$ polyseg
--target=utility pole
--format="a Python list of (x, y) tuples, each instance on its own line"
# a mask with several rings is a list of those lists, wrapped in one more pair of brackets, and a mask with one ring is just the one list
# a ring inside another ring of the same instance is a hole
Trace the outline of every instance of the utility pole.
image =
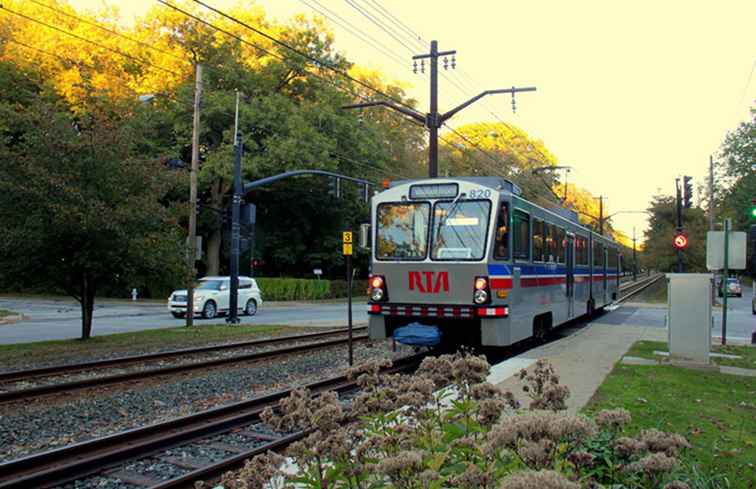
[[(682, 198), (680, 184), (680, 179), (679, 177), (675, 179), (676, 191), (676, 229), (679, 234), (683, 231), (682, 218)], [(681, 248), (677, 248), (677, 273), (683, 273), (683, 263), (682, 254), (683, 252)]]
[(186, 327), (193, 327), (194, 305), (194, 282), (196, 278), (196, 271), (195, 266), (197, 253), (196, 246), (197, 198), (197, 177), (199, 166), (199, 148), (200, 114), (201, 100), (203, 87), (202, 76), (202, 65), (197, 62), (195, 77), (195, 91), (193, 115), (192, 154), (190, 177), (190, 208), (188, 238), (189, 240), (188, 259), (189, 279), (187, 285), (187, 296)]
[(714, 211), (714, 167), (713, 156), (710, 155), (709, 170), (709, 180), (708, 184), (709, 196), (709, 230), (714, 230), (714, 218), (715, 220)]
[(513, 87), (505, 89), (487, 90), (461, 104), (447, 112), (442, 114), (438, 113), (438, 58), (442, 56), (444, 63), (444, 69), (448, 69), (450, 64), (452, 69), (456, 68), (455, 50), (439, 52), (437, 40), (432, 40), (429, 53), (412, 56), (415, 74), (417, 71), (417, 61), (420, 60), (420, 71), (424, 72), (426, 59), (429, 59), (430, 71), (430, 112), (423, 114), (407, 106), (400, 105), (390, 100), (373, 101), (345, 106), (344, 109), (363, 108), (377, 106), (384, 106), (397, 111), (413, 119), (426, 126), (429, 130), (429, 160), (428, 173), (430, 178), (436, 178), (438, 174), (438, 130), (449, 119), (458, 112), (487, 95), (509, 93), (512, 97), (512, 106), (515, 110), (515, 93), (535, 91), (535, 87)]
[(636, 244), (636, 229), (634, 225), (633, 230), (633, 239), (632, 237), (633, 243), (633, 281), (637, 281), (637, 265)]
[(602, 194), (601, 196), (595, 198), (600, 201), (599, 224), (599, 234), (603, 236), (604, 232), (604, 221), (603, 202), (605, 198)]
[(240, 94), (237, 89), (236, 94), (235, 123), (234, 140), (235, 155), (234, 164), (234, 182), (232, 208), (231, 243), (230, 262), (230, 288), (229, 311), (227, 319), (227, 323), (232, 324), (239, 324), (238, 309), (239, 269), (240, 241), (240, 208), (242, 193), (241, 168), (241, 162), (243, 147), (238, 127), (239, 115), (239, 102)]

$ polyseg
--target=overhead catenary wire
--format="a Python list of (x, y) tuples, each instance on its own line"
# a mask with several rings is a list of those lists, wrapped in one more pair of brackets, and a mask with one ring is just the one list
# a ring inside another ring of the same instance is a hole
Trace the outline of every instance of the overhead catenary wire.
[[(223, 11), (212, 6), (201, 0), (192, 0), (192, 1), (221, 16), (247, 29), (300, 56), (314, 64), (318, 67), (327, 69), (391, 101), (408, 109), (414, 110), (414, 108), (401, 100), (391, 96), (383, 91), (369, 84), (350, 75), (345, 71), (327, 60), (319, 59), (294, 47), (287, 43)], [(156, 0), (159, 2), (172, 8), (177, 9), (177, 7), (164, 0)], [(191, 16), (196, 19), (200, 19), (195, 16)]]
[(82, 23), (89, 25), (136, 44), (138, 44), (148, 49), (161, 53), (179, 60), (189, 62), (189, 60), (170, 52), (157, 47), (149, 43), (133, 38), (101, 24), (70, 13), (56, 7), (44, 3), (38, 0), (27, 0), (35, 4)]
[(12, 14), (61, 33), (68, 36), (93, 45), (134, 61), (143, 65), (152, 67), (161, 71), (172, 74), (176, 76), (181, 76), (180, 74), (172, 70), (156, 65), (138, 57), (125, 53), (120, 50), (104, 45), (96, 41), (91, 40), (69, 31), (11, 9), (0, 3), (0, 11), (5, 11)]
[(354, 36), (396, 62), (401, 66), (406, 65), (405, 61), (396, 54), (383, 45), (371, 35), (365, 32), (362, 32), (352, 25), (349, 21), (345, 19), (337, 13), (327, 7), (317, 0), (299, 0), (306, 6), (329, 20), (335, 24), (341, 27)]
[(419, 45), (424, 46), (428, 44), (422, 37), (409, 26), (392, 13), (385, 7), (375, 0), (366, 0), (372, 4), (386, 16), (403, 30), (408, 33), (410, 39), (414, 39)]
[(387, 34), (398, 43), (402, 46), (406, 48), (409, 52), (414, 54), (415, 48), (410, 46), (403, 40), (388, 26), (383, 22), (357, 4), (356, 1), (350, 0), (345, 0), (350, 6)]

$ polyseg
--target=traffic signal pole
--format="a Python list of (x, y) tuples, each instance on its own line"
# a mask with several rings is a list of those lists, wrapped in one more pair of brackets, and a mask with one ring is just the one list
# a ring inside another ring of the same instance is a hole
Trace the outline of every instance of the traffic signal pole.
[[(682, 220), (682, 198), (680, 184), (680, 179), (676, 178), (676, 228), (677, 233), (681, 233), (683, 231)], [(677, 273), (683, 273), (683, 264), (682, 249), (678, 247), (676, 251), (677, 255)]]
[(456, 67), (456, 61), (453, 56), (457, 54), (455, 50), (439, 52), (437, 40), (432, 40), (429, 53), (417, 55), (412, 57), (417, 72), (417, 61), (420, 61), (421, 71), (424, 71), (425, 59), (429, 60), (430, 68), (430, 110), (425, 115), (405, 105), (401, 105), (391, 100), (381, 100), (349, 105), (341, 108), (348, 109), (384, 106), (408, 116), (428, 128), (429, 134), (428, 174), (430, 178), (436, 178), (438, 174), (438, 131), (446, 121), (458, 112), (487, 95), (509, 93), (514, 99), (515, 93), (536, 91), (535, 87), (513, 87), (505, 89), (487, 90), (481, 93), (443, 114), (438, 112), (438, 58), (443, 56), (445, 70), (449, 67), (448, 57), (452, 56), (451, 65), (452, 70)]
[(230, 285), (229, 312), (226, 322), (230, 324), (239, 324), (239, 319), (238, 312), (239, 266), (240, 244), (240, 207), (242, 195), (241, 162), (243, 148), (240, 134), (238, 130), (239, 104), (240, 93), (237, 90), (236, 95), (235, 126), (234, 139), (235, 156), (234, 163), (234, 179), (232, 207), (231, 242), (230, 259)]
[(197, 194), (198, 181), (197, 176), (199, 169), (199, 143), (200, 121), (200, 109), (203, 86), (202, 77), (202, 64), (196, 64), (193, 122), (192, 145), (192, 153), (190, 175), (190, 207), (188, 237), (188, 250), (187, 263), (188, 267), (187, 294), (186, 327), (193, 327), (194, 305), (194, 283), (196, 279), (196, 268), (195, 270), (197, 252), (196, 248)]

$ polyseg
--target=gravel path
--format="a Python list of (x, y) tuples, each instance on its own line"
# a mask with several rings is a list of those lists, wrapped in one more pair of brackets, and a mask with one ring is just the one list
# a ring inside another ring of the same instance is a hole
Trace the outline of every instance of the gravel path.
[[(50, 407), (43, 404), (29, 404), (23, 410), (0, 416), (0, 463), (25, 455), (178, 417), (227, 403), (250, 398), (278, 389), (312, 382), (344, 371), (347, 367), (346, 347), (340, 346), (290, 356), (280, 360), (207, 372), (153, 386), (148, 386), (139, 390), (121, 391), (95, 398), (91, 393), (85, 398), (72, 399), (70, 403)], [(396, 353), (391, 352), (391, 342), (355, 343), (355, 364), (371, 359), (408, 355), (411, 350), (399, 348)]]

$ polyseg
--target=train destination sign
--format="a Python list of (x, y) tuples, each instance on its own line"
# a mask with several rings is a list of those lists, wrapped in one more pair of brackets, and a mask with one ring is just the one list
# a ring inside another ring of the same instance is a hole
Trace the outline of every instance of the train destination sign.
[(456, 197), (459, 191), (458, 183), (448, 183), (446, 184), (434, 184), (412, 185), (410, 188), (410, 199), (425, 199), (448, 198), (452, 198)]

